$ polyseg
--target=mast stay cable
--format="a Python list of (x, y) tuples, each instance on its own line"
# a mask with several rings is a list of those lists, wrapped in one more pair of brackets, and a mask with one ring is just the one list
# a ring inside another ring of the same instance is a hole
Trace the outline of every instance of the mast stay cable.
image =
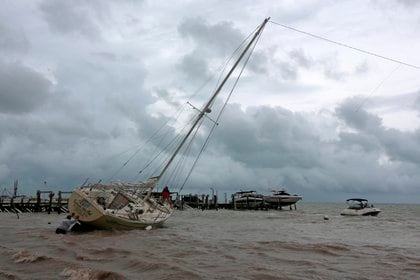
[(336, 41), (311, 33), (292, 27), (276, 22), (270, 20), (269, 22), (274, 24), (306, 35), (331, 43), (357, 51), (363, 53), (380, 58), (386, 60), (391, 61), (398, 64), (414, 68), (420, 70), (420, 66), (408, 63), (395, 59), (375, 53), (368, 51), (355, 47)]
[(201, 155), (204, 151), (207, 146), (210, 139), (213, 134), (224, 111), (232, 95), (247, 64), (262, 34), (264, 28), (263, 28), (258, 35), (253, 45), (250, 49), (250, 51), (246, 58), (237, 78), (236, 78), (234, 83), (221, 109), (218, 114), (216, 119), (200, 151), (188, 173), (187, 176), (184, 181), (179, 190), (179, 193), (181, 193), (193, 170), (198, 162), (199, 159)]

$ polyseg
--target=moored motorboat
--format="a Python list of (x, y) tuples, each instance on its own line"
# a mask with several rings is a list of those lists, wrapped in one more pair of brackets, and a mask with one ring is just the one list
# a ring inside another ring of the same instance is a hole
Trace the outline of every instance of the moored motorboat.
[(353, 198), (345, 200), (347, 201), (348, 207), (341, 212), (341, 215), (346, 216), (377, 216), (381, 211), (380, 209), (375, 207), (369, 203), (367, 199), (357, 198)]
[(239, 191), (241, 192), (236, 192), (233, 196), (233, 200), (234, 208), (237, 209), (253, 209), (260, 208), (264, 207), (264, 200), (263, 195), (259, 194), (255, 191)]
[(296, 195), (297, 194), (292, 195), (289, 193), (284, 189), (279, 189), (281, 190), (273, 190), (271, 195), (269, 196), (264, 196), (264, 200), (272, 206), (287, 206), (292, 205), (296, 203), (300, 200), (302, 200), (302, 196)]

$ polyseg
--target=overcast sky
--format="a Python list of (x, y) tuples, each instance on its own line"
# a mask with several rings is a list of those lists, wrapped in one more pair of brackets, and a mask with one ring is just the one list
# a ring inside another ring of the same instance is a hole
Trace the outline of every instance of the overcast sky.
[[(99, 180), (141, 180), (136, 175), (143, 164), (141, 157), (151, 155), (164, 144), (147, 140), (163, 124), (170, 128), (168, 136), (180, 131), (174, 120), (178, 109), (193, 111), (186, 101), (200, 107), (210, 93), (220, 72), (219, 67), (251, 32), (268, 16), (272, 21), (416, 66), (420, 66), (420, 3), (414, 0), (366, 1), (84, 1), (25, 1), (7, 0), (1, 2), (0, 17), (0, 187), (11, 190), (14, 180), (18, 178), (21, 193), (34, 194), (37, 189), (71, 190), (88, 178), (92, 182)], [(342, 201), (351, 197), (363, 197), (375, 202), (420, 203), (420, 70), (326, 42), (272, 23), (268, 23), (215, 132), (182, 193), (211, 193), (211, 188), (217, 190), (220, 197), (241, 190), (253, 189), (265, 193), (281, 187), (302, 195), (306, 201)], [(122, 164), (128, 160), (130, 164), (121, 169)], [(198, 97), (190, 98), (197, 91)]]

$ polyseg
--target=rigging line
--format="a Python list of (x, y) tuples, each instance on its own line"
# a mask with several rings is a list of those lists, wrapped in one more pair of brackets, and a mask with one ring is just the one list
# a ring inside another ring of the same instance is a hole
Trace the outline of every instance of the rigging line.
[(391, 77), (401, 66), (402, 65), (397, 65), (380, 83), (366, 96), (355, 110), (355, 112), (358, 112), (361, 108), (366, 102), (371, 95), (375, 92)]
[(261, 31), (249, 52), (248, 56), (244, 62), (244, 63), (238, 76), (235, 80), (235, 82), (231, 89), (231, 90), (223, 106), (216, 119), (216, 121), (213, 125), (210, 132), (205, 141), (188, 174), (179, 190), (179, 193), (181, 193), (193, 170), (197, 164), (199, 159), (201, 155), (204, 151), (207, 146), (210, 139), (213, 134), (219, 120), (233, 92), (236, 87), (243, 72), (260, 38), (263, 32), (263, 30), (261, 30)]
[[(228, 64), (233, 58), (234, 56), (242, 47), (255, 32), (259, 27), (259, 26), (251, 32), (240, 44), (234, 51), (227, 61), (221, 64), (222, 65), (218, 68), (220, 69), (221, 68), (222, 73), (224, 72)], [(190, 99), (197, 95), (205, 86), (207, 84), (213, 79), (215, 75), (211, 75), (190, 97)], [(119, 173), (139, 151), (138, 149), (134, 154), (134, 155), (129, 158), (115, 173), (111, 176), (109, 180), (111, 179)], [(146, 144), (171, 120), (168, 120), (167, 122), (163, 124), (161, 128), (158, 129), (148, 140), (145, 144)], [(136, 179), (140, 173), (151, 164), (147, 164), (146, 167), (141, 170), (136, 174)], [(218, 80), (216, 84), (216, 88), (220, 81), (222, 74), (220, 74)], [(175, 120), (175, 123), (178, 118), (179, 118), (179, 114), (178, 116)], [(156, 157), (152, 160), (153, 161)], [(141, 147), (142, 148), (145, 146)]]
[[(219, 74), (219, 77), (215, 87), (215, 90), (221, 79), (223, 73), (228, 65), (228, 64), (233, 58), (235, 54), (236, 53), (237, 53), (248, 40), (256, 31), (259, 27), (259, 26), (251, 32), (240, 44), (232, 53), (230, 57), (217, 68), (218, 69), (217, 72), (221, 72), (221, 74)], [(213, 74), (188, 98), (190, 99), (194, 98), (205, 86), (206, 85), (216, 76)]]
[[(205, 113), (209, 113), (211, 105), (217, 97), (221, 90), (245, 55), (259, 34), (266, 24), (270, 18), (266, 18), (263, 23), (253, 36), (251, 40), (246, 46), (231, 68), (228, 72), (225, 77), (216, 90), (210, 98), (206, 103), (203, 108), (202, 113), (198, 114), (193, 124), (190, 128), (187, 133), (179, 144), (174, 152), (160, 173), (156, 178), (162, 177), (176, 156), (199, 122), (203, 117)], [(149, 190), (147, 196), (149, 198), (151, 194), (151, 190)]]
[[(134, 157), (156, 136), (171, 120), (172, 119), (169, 119), (161, 125), (158, 130), (155, 131), (146, 141), (143, 145), (139, 145), (139, 146), (136, 150), (129, 158), (126, 162), (124, 162), (122, 166), (113, 173), (108, 179), (108, 181), (112, 180)], [(177, 117), (176, 117), (175, 121), (178, 119), (184, 109), (182, 108), (186, 105), (180, 105), (178, 109)]]
[(195, 130), (188, 144), (184, 150), (182, 158), (178, 161), (177, 165), (174, 171), (170, 176), (169, 179), (173, 178), (174, 181), (176, 181), (178, 177), (178, 181), (182, 179), (179, 178), (179, 173), (185, 168), (186, 162), (189, 154), (190, 154), (194, 140), (196, 137), (198, 132), (204, 121), (204, 119), (202, 119)]
[(232, 59), (233, 59), (236, 53), (238, 53), (245, 44), (251, 37), (260, 27), (262, 25), (259, 25), (244, 39), (241, 43), (232, 53), (228, 60), (225, 61), (221, 71), (219, 75), (219, 77), (215, 86), (214, 91), (215, 91), (220, 83), (221, 79), (222, 80), (224, 72)]
[(256, 41), (251, 49), (251, 50), (248, 56), (244, 62), (244, 64), (233, 86), (232, 87), (230, 92), (223, 106), (216, 119), (216, 124), (217, 124), (221, 117), (232, 95), (234, 90), (236, 87), (243, 72), (244, 71), (247, 64), (248, 63), (253, 52), (262, 34), (262, 32), (261, 32), (256, 40)]
[[(198, 160), (197, 157), (195, 160), (189, 168), (187, 167), (187, 163), (188, 159), (187, 155), (186, 155), (180, 165), (180, 167), (174, 175), (174, 182), (176, 183), (175, 186), (179, 188), (180, 192), (182, 190), (181, 186), (185, 180), (187, 180), (192, 171), (191, 169), (195, 168), (194, 167), (194, 162)], [(188, 170), (187, 176), (185, 178), (181, 178), (180, 173), (185, 170)], [(193, 140), (191, 140), (190, 143), (188, 150), (186, 153), (190, 153)]]
[[(168, 127), (165, 132), (158, 137), (156, 137), (159, 141), (154, 145), (155, 147), (152, 152), (151, 154), (151, 158), (154, 155), (166, 138), (171, 132), (171, 129)], [(185, 109), (187, 107), (184, 103), (184, 105), (180, 106), (181, 109), (178, 113), (175, 119), (175, 124), (176, 124), (182, 113)], [(165, 123), (165, 127), (171, 120), (172, 122), (172, 119), (167, 119), (169, 120)], [(175, 129), (176, 131), (177, 127), (176, 127), (172, 129)]]
[[(174, 137), (159, 153), (156, 153), (157, 149), (161, 146), (162, 143), (166, 137), (170, 132), (170, 130), (167, 130), (161, 137), (160, 135), (160, 140), (155, 146), (155, 148), (151, 155), (156, 154), (155, 156), (150, 158), (148, 162), (143, 166), (143, 168), (138, 171), (133, 180), (137, 180), (139, 175), (146, 169), (163, 153), (164, 149), (165, 149), (171, 145), (172, 142), (176, 140), (178, 136)], [(186, 107), (186, 104), (183, 105), (178, 107), (180, 108), (178, 113), (175, 119), (175, 124), (179, 118)], [(169, 119), (164, 125), (165, 127), (167, 123), (173, 119)], [(184, 128), (180, 131), (185, 130), (185, 125)], [(190, 120), (191, 124), (192, 120)]]
[[(163, 185), (168, 185), (171, 180), (172, 182), (172, 188), (176, 187), (179, 183), (176, 181), (179, 181), (179, 175), (181, 172), (185, 167), (187, 160), (188, 156), (189, 150), (188, 147), (190, 147), (190, 145), (186, 148), (188, 149), (188, 151), (187, 151), (183, 153), (182, 154), (176, 162), (176, 164), (171, 173), (163, 177), (166, 178), (162, 181)], [(191, 143), (191, 139), (189, 143), (189, 144)]]
[[(182, 128), (181, 132), (168, 143), (158, 154), (158, 155), (153, 158), (143, 169), (138, 172), (138, 175), (143, 171), (159, 156), (165, 151), (169, 150), (170, 148), (168, 147), (176, 145), (178, 142), (179, 144), (179, 139), (182, 139), (182, 131), (186, 130), (190, 124), (191, 123), (194, 121), (194, 118), (192, 118), (189, 123), (188, 123)], [(160, 168), (164, 165), (165, 161), (163, 161), (152, 173), (152, 174), (157, 173)]]
[(255, 47), (255, 43), (248, 57), (243, 66), (241, 71), (234, 84), (227, 99), (224, 104), (221, 111), (219, 113), (215, 123), (213, 125), (204, 143), (203, 144), (201, 149), (193, 164), (188, 173), (184, 181), (179, 190), (179, 193), (181, 193), (192, 173), (197, 164), (199, 159), (206, 148), (210, 140), (210, 139), (214, 132), (217, 126), (219, 120), (226, 106), (228, 101), (232, 95), (233, 91), (236, 86), (249, 59), (252, 52)]
[(301, 30), (276, 22), (270, 20), (269, 22), (300, 33), (319, 39), (344, 47), (358, 51), (369, 55), (384, 59), (389, 61), (417, 69), (420, 69), (420, 66), (418, 66), (411, 64), (398, 60), (388, 57), (381, 55), (368, 51), (358, 48), (342, 43), (333, 40), (317, 35)]
[(166, 173), (164, 177), (161, 178), (160, 183), (164, 185), (167, 185), (169, 180), (170, 181), (171, 181), (173, 176), (174, 176), (175, 171), (179, 168), (180, 161), (181, 163), (185, 156), (182, 152), (180, 156), (175, 161), (174, 159), (174, 164), (173, 164), (171, 169), (167, 171), (169, 172), (167, 173)]
[(180, 169), (183, 169), (186, 161), (186, 159), (191, 150), (193, 142), (204, 120), (205, 119), (201, 119), (194, 132), (189, 140), (187, 145), (183, 149), (182, 157), (178, 160), (177, 164), (172, 173), (172, 174), (167, 177), (169, 179), (167, 180), (172, 180), (173, 177), (175, 181), (176, 177), (177, 178), (180, 172)]
[[(136, 179), (138, 175), (139, 175), (153, 163), (164, 151), (168, 149), (168, 147), (176, 143), (177, 137), (179, 140), (180, 136), (179, 135), (175, 137), (165, 146), (164, 147), (164, 148), (160, 150), (160, 152), (155, 155), (141, 170), (140, 169), (136, 175)], [(152, 174), (154, 173), (153, 171)]]
[[(156, 155), (150, 159), (143, 167), (143, 168), (138, 171), (133, 180), (137, 180), (138, 176), (150, 166), (169, 146), (173, 144), (177, 137), (172, 138), (172, 140), (165, 145), (158, 153), (155, 153), (159, 146), (160, 147), (162, 142), (164, 139), (164, 137), (163, 136), (157, 145), (152, 153)], [(152, 171), (150, 176), (148, 176), (146, 177), (151, 177), (154, 172), (155, 171)], [(169, 133), (168, 131), (165, 135)]]
[(166, 177), (165, 175), (165, 182), (173, 180), (176, 176), (175, 174), (177, 173), (183, 164), (185, 159), (187, 156), (189, 152), (189, 148), (191, 143), (191, 141), (190, 139), (186, 147), (186, 148), (183, 149), (178, 160), (177, 160), (174, 168), (172, 168), (172, 172), (168, 173)]

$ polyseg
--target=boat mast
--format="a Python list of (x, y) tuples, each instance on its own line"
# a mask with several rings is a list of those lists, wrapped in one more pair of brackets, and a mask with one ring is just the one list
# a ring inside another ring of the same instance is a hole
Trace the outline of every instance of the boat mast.
[(212, 103), (219, 93), (224, 85), (231, 75), (246, 53), (259, 35), (263, 29), (270, 18), (266, 18), (264, 21), (255, 33), (251, 40), (248, 44), (235, 63), (227, 74), (212, 96), (206, 104), (203, 109), (197, 117), (192, 126), (188, 132), (184, 137), (173, 154), (164, 167), (161, 172), (157, 177), (158, 179), (162, 177), (178, 153), (201, 119), (203, 118), (205, 114), (211, 112), (210, 108)]

